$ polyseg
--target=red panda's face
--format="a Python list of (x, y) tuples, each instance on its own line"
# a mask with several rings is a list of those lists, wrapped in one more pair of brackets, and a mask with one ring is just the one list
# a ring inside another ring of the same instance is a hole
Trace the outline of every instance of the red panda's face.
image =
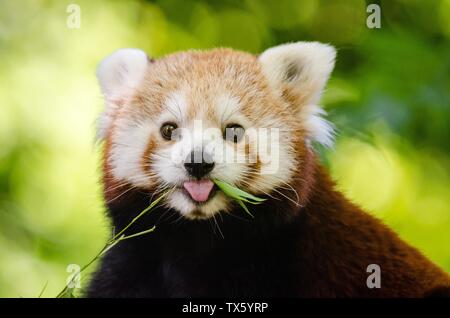
[(157, 60), (149, 60), (143, 52), (136, 50), (121, 50), (106, 59), (99, 67), (98, 74), (107, 105), (106, 109), (100, 120), (99, 134), (106, 139), (105, 171), (117, 184), (125, 183), (151, 193), (169, 190), (165, 205), (176, 210), (188, 219), (205, 218), (230, 210), (233, 201), (214, 185), (214, 180), (224, 181), (253, 194), (275, 196), (279, 188), (288, 187), (293, 178), (301, 174), (303, 154), (307, 151), (311, 140), (328, 143), (331, 131), (325, 121), (319, 117), (321, 110), (315, 103), (332, 68), (335, 53), (330, 47), (316, 43), (299, 43), (268, 50), (259, 57), (244, 53), (222, 49), (205, 52), (189, 52), (176, 54)]

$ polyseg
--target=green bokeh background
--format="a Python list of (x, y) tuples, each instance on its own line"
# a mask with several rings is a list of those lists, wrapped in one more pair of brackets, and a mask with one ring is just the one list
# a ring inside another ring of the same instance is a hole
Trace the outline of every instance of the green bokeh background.
[[(18, 1), (0, 0), (0, 297), (36, 297), (47, 282), (43, 297), (54, 297), (65, 284), (68, 264), (85, 264), (102, 246), (108, 234), (108, 222), (105, 218), (99, 183), (100, 169), (100, 146), (95, 144), (95, 118), (103, 106), (95, 75), (96, 64), (106, 55), (121, 47), (140, 47), (155, 57), (179, 50), (226, 46), (258, 53), (271, 46), (289, 41), (316, 40), (333, 44), (339, 49), (336, 69), (325, 92), (323, 103), (338, 131), (335, 149), (320, 149), (322, 156), (342, 190), (352, 199), (391, 226), (406, 240), (416, 246), (435, 262), (450, 272), (450, 136), (449, 132), (450, 106), (450, 0), (428, 0), (364, 1), (360, 0), (204, 1), (169, 0), (165, 1)], [(366, 6), (373, 1), (381, 6), (381, 29), (367, 29), (366, 24)], [(81, 9), (81, 29), (67, 28), (67, 5), (77, 3)], [(83, 275), (82, 286), (86, 284), (89, 275)]]

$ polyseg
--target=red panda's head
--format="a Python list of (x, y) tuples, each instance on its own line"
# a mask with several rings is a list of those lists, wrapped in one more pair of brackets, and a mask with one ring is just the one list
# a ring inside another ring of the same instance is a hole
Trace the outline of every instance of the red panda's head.
[[(305, 156), (310, 150), (311, 140), (327, 145), (332, 142), (332, 128), (321, 116), (324, 112), (317, 104), (323, 89), (334, 65), (335, 51), (331, 46), (314, 42), (301, 42), (272, 47), (258, 56), (228, 49), (217, 49), (209, 51), (190, 51), (173, 54), (157, 60), (148, 58), (144, 52), (134, 49), (121, 49), (103, 60), (97, 74), (107, 107), (99, 119), (98, 135), (106, 141), (104, 167), (106, 191), (113, 187), (125, 185), (153, 193), (167, 189), (172, 189), (165, 200), (165, 205), (176, 210), (188, 219), (207, 218), (221, 211), (229, 211), (233, 201), (216, 188), (211, 180), (222, 180), (253, 194), (276, 198), (280, 188), (289, 188), (293, 180), (302, 178)], [(286, 199), (296, 200), (296, 195)]]

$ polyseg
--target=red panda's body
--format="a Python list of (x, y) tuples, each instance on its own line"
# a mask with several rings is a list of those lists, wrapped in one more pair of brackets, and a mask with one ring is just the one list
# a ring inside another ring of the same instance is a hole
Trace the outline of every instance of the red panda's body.
[[(296, 208), (288, 202), (263, 205), (251, 211), (257, 216), (255, 220), (240, 220), (226, 213), (220, 223), (220, 230), (225, 234), (223, 239), (207, 220), (192, 222), (174, 222), (175, 218), (164, 219), (162, 210), (154, 211), (134, 232), (156, 223), (158, 228), (153, 235), (123, 242), (106, 256), (88, 291), (89, 297), (209, 297), (252, 296), (283, 297), (419, 297), (433, 294), (450, 296), (449, 276), (425, 258), (419, 251), (402, 241), (398, 236), (379, 221), (358, 208), (333, 189), (333, 184), (323, 169), (314, 165), (308, 190), (309, 194), (303, 208)], [(124, 227), (148, 202), (148, 196), (131, 191), (109, 207), (116, 227)], [(372, 274), (366, 270), (370, 264), (378, 264), (381, 270), (381, 288), (368, 288), (366, 279)], [(290, 218), (283, 218), (278, 214), (290, 213)], [(236, 215), (242, 214), (236, 206)]]
[[(334, 188), (334, 184), (318, 160), (311, 145), (312, 139), (328, 145), (330, 137), (330, 127), (319, 117), (322, 113), (316, 104), (334, 63), (334, 49), (315, 43), (300, 43), (270, 49), (258, 57), (229, 50), (183, 53), (152, 62), (142, 52), (130, 51), (117, 53), (105, 61), (99, 69), (99, 77), (107, 102), (107, 109), (101, 123), (101, 133), (105, 141), (104, 170), (104, 189), (109, 215), (116, 230), (123, 228), (148, 205), (150, 198), (164, 189), (170, 189), (170, 196), (163, 205), (142, 218), (126, 232), (130, 234), (156, 225), (155, 233), (121, 242), (106, 254), (87, 291), (88, 297), (231, 297), (235, 296), (300, 297), (405, 297), (444, 296), (450, 294), (450, 277), (380, 222), (350, 202)], [(193, 129), (190, 123), (199, 119), (209, 127), (232, 127), (236, 131), (248, 133), (250, 126), (277, 128), (281, 138), (278, 152), (279, 166), (272, 174), (262, 173), (268, 164), (261, 153), (234, 137), (217, 145), (248, 156), (254, 150), (256, 162), (235, 163), (221, 162), (215, 157), (213, 164), (205, 161), (206, 148), (201, 149), (201, 161), (193, 168), (191, 162), (170, 163), (169, 151), (179, 151), (185, 155), (183, 141), (167, 138), (167, 134), (177, 127)], [(248, 217), (238, 205), (213, 186), (213, 179), (221, 179), (267, 199), (263, 204), (248, 206), (255, 218)], [(374, 265), (379, 271), (372, 284), (372, 269)]]

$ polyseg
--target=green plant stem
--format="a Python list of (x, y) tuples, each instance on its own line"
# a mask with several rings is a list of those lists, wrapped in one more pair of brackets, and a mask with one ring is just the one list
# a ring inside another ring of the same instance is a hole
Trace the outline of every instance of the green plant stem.
[[(136, 233), (126, 236), (123, 233), (133, 224), (140, 218), (145, 214), (151, 210), (169, 193), (166, 191), (156, 199), (145, 209), (117, 234), (105, 244), (105, 246), (98, 252), (96, 256), (80, 269), (79, 273), (73, 277), (71, 280), (55, 298), (63, 298), (68, 292), (70, 288), (68, 286), (74, 282), (75, 278), (79, 275), (92, 264), (100, 258), (105, 253), (112, 248), (121, 241), (147, 234), (153, 232), (157, 226), (153, 226), (152, 228)], [(44, 292), (42, 290), (39, 296)]]
[(119, 237), (133, 224), (141, 217), (146, 213), (152, 209), (157, 204), (168, 194), (168, 191), (166, 191), (160, 196), (156, 199), (145, 209), (137, 216), (124, 228), (110, 240), (113, 241), (117, 239)]

